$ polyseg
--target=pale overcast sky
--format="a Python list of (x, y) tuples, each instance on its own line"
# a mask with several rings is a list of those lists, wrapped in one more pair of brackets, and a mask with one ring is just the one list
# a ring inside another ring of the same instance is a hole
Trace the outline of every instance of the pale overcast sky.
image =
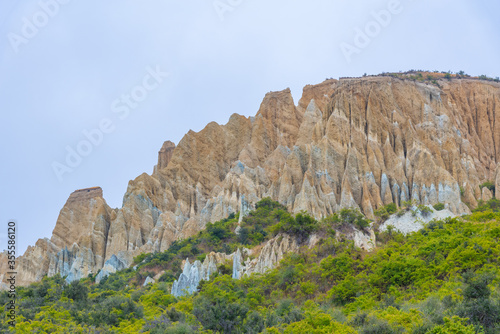
[[(60, 210), (71, 192), (82, 187), (102, 186), (107, 203), (112, 207), (120, 207), (129, 181), (144, 172), (151, 173), (157, 159), (157, 152), (165, 140), (179, 141), (189, 129), (200, 131), (210, 120), (225, 124), (233, 112), (249, 116), (256, 113), (266, 92), (291, 88), (296, 102), (300, 98), (303, 86), (322, 82), (326, 78), (415, 69), (463, 71), (475, 75), (500, 76), (500, 5), (498, 1), (428, 0), (343, 1), (337, 0), (255, 0), (131, 1), (58, 0), (16, 1), (0, 2), (0, 158), (0, 250), (5, 248), (6, 225), (10, 218), (18, 221), (18, 246), (22, 252), (39, 238), (50, 237)], [(86, 138), (84, 132), (90, 133), (99, 128), (107, 132), (101, 138), (95, 134), (91, 148), (82, 143)], [(79, 150), (87, 155), (79, 161), (73, 157), (66, 163), (68, 151)]]

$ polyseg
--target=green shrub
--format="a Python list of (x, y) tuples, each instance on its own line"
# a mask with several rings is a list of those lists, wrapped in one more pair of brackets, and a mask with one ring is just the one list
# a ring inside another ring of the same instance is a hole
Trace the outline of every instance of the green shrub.
[(177, 278), (171, 270), (168, 270), (160, 276), (158, 280), (160, 282), (174, 282)]
[(297, 271), (295, 267), (296, 266), (291, 265), (286, 267), (279, 271), (278, 280), (278, 288), (279, 286), (283, 290), (296, 283), (298, 279)]
[(74, 300), (76, 302), (82, 301), (86, 301), (87, 299), (88, 291), (88, 287), (78, 280), (79, 281), (72, 281), (66, 288), (64, 292), (65, 296), (69, 298)]
[(398, 210), (396, 214), (398, 218), (399, 217), (402, 217), (406, 212), (407, 211), (403, 209), (399, 209), (401, 210)]
[(428, 217), (432, 212), (432, 208), (431, 210), (428, 206), (421, 204), (422, 205), (418, 205), (418, 210), (423, 217)]
[(348, 303), (353, 301), (357, 295), (361, 292), (363, 288), (356, 278), (348, 274), (345, 279), (331, 289), (328, 294), (332, 301), (337, 305), (344, 305)]
[(488, 211), (475, 211), (470, 215), (467, 218), (468, 220), (476, 222), (487, 222), (493, 220), (499, 220), (500, 222), (500, 213), (496, 213), (491, 210), (486, 210)]
[(176, 310), (174, 306), (166, 311), (166, 315), (167, 315), (171, 322), (182, 322), (184, 321), (186, 317), (184, 313)]
[[(420, 310), (423, 314), (428, 320), (429, 322), (437, 324), (442, 324), (444, 315), (446, 309), (451, 307), (451, 304), (449, 302), (450, 296), (443, 298), (443, 302), (441, 302), (440, 298), (436, 296), (432, 296), (423, 301), (420, 307)], [(426, 328), (428, 326), (422, 326)]]
[(491, 181), (487, 181), (483, 183), (480, 186), (479, 185), (480, 189), (485, 188), (489, 189), (490, 191), (494, 193), (495, 191), (495, 183)]
[(436, 211), (440, 211), (444, 209), (445, 207), (446, 206), (442, 203), (438, 203), (433, 206), (433, 207)]
[(391, 214), (395, 213), (397, 211), (397, 207), (395, 203), (390, 203), (385, 206), (387, 210), (388, 213)]
[(486, 202), (480, 200), (476, 209), (472, 210), (473, 213), (480, 212), (492, 211), (493, 212), (500, 212), (500, 200), (496, 198), (492, 198)]
[(217, 267), (218, 271), (221, 275), (232, 275), (232, 264), (227, 261), (226, 262), (221, 264)]
[(356, 314), (352, 320), (348, 323), (352, 326), (359, 327), (361, 327), (368, 323), (368, 314), (364, 312), (363, 312)]
[(263, 317), (258, 312), (254, 311), (247, 316), (247, 317), (243, 324), (243, 333), (255, 334), (260, 333), (265, 329), (265, 325)]
[[(474, 326), (466, 324), (467, 319), (463, 319), (456, 316), (451, 317), (453, 318), (444, 318), (445, 324), (436, 326), (426, 333), (433, 334), (475, 334), (476, 332)], [(476, 333), (482, 333), (482, 331)]]
[(171, 322), (169, 318), (164, 314), (160, 315), (162, 316), (156, 317), (150, 321), (146, 322), (142, 329), (142, 332), (146, 332), (152, 334), (156, 334), (165, 333), (166, 330), (171, 327)]
[(338, 281), (342, 280), (349, 274), (353, 274), (354, 261), (348, 253), (345, 252), (334, 257), (330, 255), (324, 259), (320, 262), (320, 266), (322, 270), (321, 276), (326, 279), (330, 281)]
[(142, 329), (142, 332), (152, 334), (189, 334), (198, 332), (197, 328), (184, 323), (173, 324), (171, 319), (167, 315), (163, 314), (161, 316), (157, 317), (150, 321), (146, 322)]
[(242, 227), (238, 232), (238, 241), (243, 245), (247, 245), (249, 242), (249, 229), (246, 227)]
[(218, 297), (211, 300), (202, 296), (194, 299), (193, 309), (193, 313), (197, 320), (202, 324), (205, 329), (223, 333), (233, 333), (241, 330), (249, 308), (243, 304), (230, 302), (222, 297)]
[(384, 321), (377, 319), (373, 319), (365, 325), (360, 332), (360, 333), (365, 334), (395, 334), (402, 333), (403, 331), (399, 329), (392, 328), (386, 321)]
[(384, 291), (390, 287), (390, 286), (405, 287), (409, 286), (418, 279), (418, 275), (424, 274), (426, 264), (422, 260), (410, 257), (394, 256), (387, 260), (380, 262), (377, 267), (377, 283)]
[(104, 302), (94, 305), (93, 311), (89, 315), (92, 324), (97, 326), (105, 324), (116, 326), (123, 320), (135, 318), (142, 318), (143, 314), (143, 308), (139, 306), (129, 298), (122, 296), (113, 296), (106, 299)]
[(318, 222), (311, 216), (304, 212), (300, 212), (294, 217), (288, 214), (282, 217), (280, 222), (274, 230), (275, 234), (279, 232), (289, 234), (298, 238), (300, 242), (305, 240), (314, 232), (319, 228)]
[(469, 271), (463, 275), (464, 280), (467, 285), (463, 291), (463, 295), (464, 299), (457, 312), (459, 316), (469, 319), (469, 322), (476, 325), (481, 326), (486, 329), (493, 328), (500, 320), (500, 305), (494, 303), (490, 297), (491, 295), (491, 291), (488, 285), (493, 279), (492, 275), (483, 274), (481, 275), (477, 275)]
[(190, 334), (197, 333), (199, 332), (195, 326), (191, 326), (187, 324), (181, 323), (183, 324), (177, 324), (169, 328), (167, 328), (165, 332), (159, 332), (157, 333), (170, 334)]
[(219, 224), (217, 224), (207, 223), (206, 228), (206, 230), (214, 240), (222, 240), (227, 237), (229, 233), (228, 229), (225, 228)]
[(264, 198), (256, 204), (256, 209), (243, 218), (241, 225), (240, 233), (237, 239), (243, 245), (249, 245), (256, 246), (269, 238), (272, 233), (279, 233), (279, 228), (277, 225), (284, 219), (290, 215), (284, 206), (277, 202), (273, 201), (269, 198)]
[(407, 201), (404, 201), (401, 203), (401, 207), (407, 211), (411, 209), (413, 205), (414, 206), (416, 204), (415, 200), (411, 200)]
[(375, 216), (379, 218), (380, 222), (384, 222), (385, 220), (389, 219), (390, 215), (391, 215), (397, 212), (397, 207), (395, 203), (391, 203), (381, 207), (374, 212)]
[(278, 202), (274, 201), (269, 197), (267, 197), (260, 200), (260, 201), (256, 203), (255, 208), (256, 210), (261, 209), (266, 209), (266, 211), (270, 211), (275, 209), (279, 209), (286, 210), (286, 208)]
[(331, 224), (335, 226), (340, 226), (345, 224), (349, 225), (353, 225), (359, 229), (363, 230), (370, 226), (370, 222), (358, 209), (348, 208), (343, 208), (337, 213), (328, 217), (324, 222)]
[(134, 264), (138, 264), (140, 263), (150, 255), (150, 253), (146, 254), (147, 253), (141, 253), (141, 254), (135, 257), (134, 256), (133, 262)]

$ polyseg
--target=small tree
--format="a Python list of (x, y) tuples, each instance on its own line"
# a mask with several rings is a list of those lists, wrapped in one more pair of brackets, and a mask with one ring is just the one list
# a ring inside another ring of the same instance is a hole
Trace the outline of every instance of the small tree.
[(79, 281), (72, 281), (67, 287), (64, 292), (66, 296), (67, 297), (75, 301), (76, 302), (83, 301), (87, 300), (88, 292), (88, 287), (82, 283), (78, 280)]
[(462, 294), (463, 294), (464, 299), (458, 310), (458, 315), (464, 318), (468, 318), (470, 322), (488, 329), (493, 327), (500, 319), (500, 307), (495, 303), (493, 303), (490, 297), (491, 291), (488, 285), (493, 279), (492, 275), (485, 274), (477, 275), (472, 272), (466, 272), (463, 276), (464, 282), (467, 284)]
[(444, 209), (445, 207), (446, 206), (442, 203), (438, 203), (433, 206), (433, 207), (436, 211), (440, 211)]
[(276, 232), (281, 232), (289, 234), (298, 237), (300, 242), (304, 240), (309, 237), (309, 235), (318, 229), (319, 225), (318, 223), (313, 217), (302, 211), (303, 212), (298, 213), (295, 218), (291, 215), (287, 215), (283, 216), (280, 222), (277, 226)]
[(370, 221), (367, 219), (365, 217), (358, 209), (346, 208), (344, 208), (340, 210), (340, 214), (339, 215), (341, 220), (349, 224), (355, 225), (358, 229), (363, 230), (370, 226)]
[(422, 205), (418, 205), (418, 209), (423, 217), (428, 217), (432, 212), (432, 208), (431, 210), (428, 206), (421, 204)]
[(245, 245), (248, 244), (249, 234), (249, 229), (246, 227), (242, 227), (238, 232), (238, 240), (241, 244)]
[(206, 329), (221, 333), (227, 333), (240, 332), (239, 330), (243, 323), (249, 310), (247, 306), (236, 302), (232, 302), (225, 296), (220, 296), (209, 299), (203, 296), (200, 296), (194, 300), (192, 313), (194, 314), (197, 319)]
[(496, 191), (495, 190), (495, 184), (491, 181), (487, 181), (483, 183), (480, 186), (481, 190), (482, 188), (486, 188), (488, 189), (492, 192)]
[(386, 205), (381, 207), (374, 212), (375, 216), (378, 217), (381, 222), (383, 222), (388, 219), (389, 219), (390, 215), (391, 215), (397, 212), (397, 207), (395, 203), (390, 203)]

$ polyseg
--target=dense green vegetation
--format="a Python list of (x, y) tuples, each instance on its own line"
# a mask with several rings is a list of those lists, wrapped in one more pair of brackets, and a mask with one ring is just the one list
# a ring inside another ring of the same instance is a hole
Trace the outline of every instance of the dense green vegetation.
[[(15, 331), (8, 327), (3, 308), (0, 332), (31, 333), (301, 333), (486, 333), (500, 333), (500, 206), (496, 198), (482, 204), (468, 217), (431, 222), (423, 230), (405, 236), (392, 230), (377, 233), (379, 242), (375, 251), (368, 253), (357, 248), (339, 232), (350, 225), (365, 230), (370, 222), (357, 211), (346, 209), (319, 222), (302, 212), (294, 216), (278, 203), (265, 198), (243, 221), (240, 235), (233, 232), (238, 220), (233, 216), (210, 225), (196, 236), (173, 244), (167, 252), (142, 255), (136, 258), (137, 270), (130, 268), (116, 273), (96, 284), (91, 277), (67, 285), (61, 276), (47, 278), (26, 288), (19, 288), (18, 321)], [(202, 258), (209, 250), (233, 252), (237, 247), (257, 245), (281, 232), (293, 234), (302, 244), (300, 252), (287, 255), (279, 267), (266, 273), (235, 280), (223, 272), (199, 284), (199, 292), (191, 296), (176, 298), (169, 294), (172, 279), (179, 273), (182, 258)], [(145, 276), (166, 270), (160, 282), (142, 287)], [(322, 238), (314, 248), (309, 249), (304, 241), (312, 233), (317, 233)], [(0, 304), (7, 303), (7, 293), (0, 293)], [(398, 208), (384, 208), (397, 213)]]
[(445, 207), (446, 206), (442, 203), (438, 203), (433, 206), (433, 207), (436, 211), (440, 211), (444, 209)]
[(495, 191), (495, 186), (494, 182), (490, 181), (487, 181), (483, 183), (480, 186), (481, 190), (482, 188), (486, 188), (488, 189), (492, 192), (494, 193)]
[[(481, 200), (478, 202), (478, 207), (471, 211), (473, 211), (473, 213), (480, 212), (492, 213), (496, 213), (500, 212), (500, 200), (495, 198), (493, 198), (486, 202), (485, 202)], [(491, 215), (492, 217), (495, 215)]]

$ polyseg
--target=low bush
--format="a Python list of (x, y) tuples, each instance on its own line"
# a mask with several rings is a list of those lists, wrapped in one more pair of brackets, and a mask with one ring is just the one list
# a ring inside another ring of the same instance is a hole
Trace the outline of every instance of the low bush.
[(495, 183), (491, 181), (487, 181), (483, 183), (479, 186), (482, 190), (482, 188), (486, 188), (490, 190), (490, 191), (494, 193), (495, 191)]
[(486, 202), (485, 202), (481, 200), (478, 202), (478, 206), (471, 212), (484, 212), (488, 211), (495, 212), (500, 212), (500, 200), (496, 198), (491, 198), (491, 199)]
[(364, 230), (370, 226), (370, 221), (361, 213), (359, 209), (347, 208), (342, 208), (339, 212), (334, 214), (327, 217), (322, 220), (322, 224), (325, 226), (340, 227), (343, 225), (352, 225), (361, 230)]
[(306, 240), (309, 236), (319, 228), (318, 222), (311, 216), (304, 212), (300, 212), (294, 217), (289, 214), (282, 216), (280, 222), (273, 229), (275, 235), (278, 233), (285, 233), (297, 237), (299, 240), (299, 242)]
[(445, 207), (446, 206), (442, 203), (438, 203), (433, 206), (433, 207), (436, 211), (440, 211), (444, 209)]
[(397, 207), (395, 203), (391, 203), (381, 207), (374, 212), (375, 216), (378, 217), (380, 222), (383, 222), (388, 219), (393, 214), (397, 212)]
[(432, 212), (432, 208), (431, 210), (428, 206), (424, 205), (420, 204), (422, 205), (418, 205), (418, 210), (423, 217), (428, 217)]

